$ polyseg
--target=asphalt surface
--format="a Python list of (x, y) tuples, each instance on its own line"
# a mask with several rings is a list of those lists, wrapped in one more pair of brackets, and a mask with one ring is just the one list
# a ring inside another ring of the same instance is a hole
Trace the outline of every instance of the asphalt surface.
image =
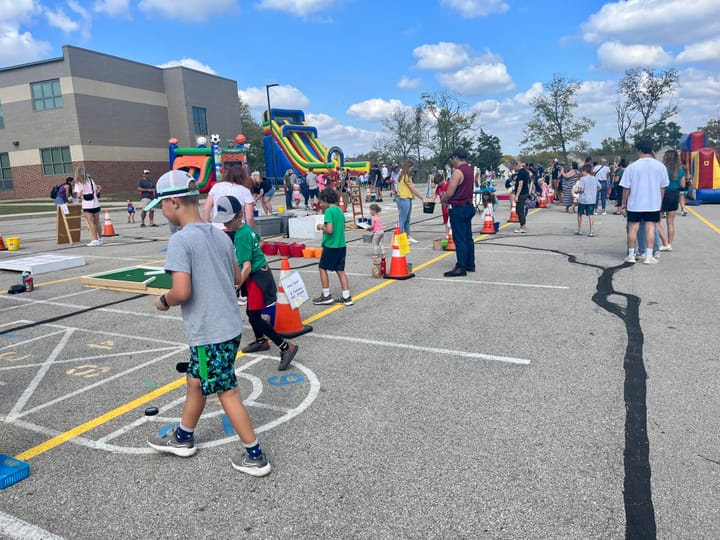
[[(481, 236), (482, 217), (475, 216), (477, 272), (461, 279), (442, 277), (454, 264), (454, 254), (432, 250), (432, 240), (444, 233), (438, 208), (433, 216), (414, 206), (412, 233), (420, 242), (407, 257), (417, 277), (403, 281), (372, 279), (369, 244), (362, 242), (362, 231), (348, 231), (348, 271), (355, 306), (301, 306), (301, 316), (315, 330), (295, 340), (301, 350), (288, 372), (277, 372), (278, 351), (238, 357), (240, 389), (274, 471), (263, 480), (233, 471), (228, 460), (240, 445), (224, 423), (218, 401), (210, 398), (196, 435), (199, 453), (187, 459), (153, 453), (145, 444), (146, 435), (179, 418), (184, 395), (183, 380), (174, 365), (188, 357), (179, 309), (156, 312), (151, 297), (82, 287), (78, 277), (135, 265), (163, 265), (169, 231), (162, 216), (156, 229), (127, 224), (123, 211), (111, 211), (116, 235), (99, 248), (78, 246), (56, 245), (54, 217), (26, 217), (0, 220), (0, 234), (21, 237), (21, 251), (0, 253), (0, 261), (43, 253), (85, 255), (87, 266), (35, 276), (35, 291), (0, 298), (0, 453), (30, 462), (31, 476), (0, 491), (0, 538), (9, 538), (497, 538), (720, 538), (719, 488), (720, 462), (717, 331), (720, 206), (704, 205), (677, 219), (676, 241), (658, 265), (625, 264), (624, 218), (614, 215), (596, 216), (597, 237), (573, 236), (577, 221), (558, 206), (531, 213), (527, 235), (514, 234), (506, 202), (495, 216), (503, 225), (498, 235)], [(292, 258), (312, 297), (320, 292), (317, 260)], [(20, 273), (0, 270), (0, 291), (20, 282)], [(397, 218), (393, 202), (385, 198), (383, 215), (387, 228)], [(160, 408), (157, 417), (143, 415), (150, 406)], [(340, 293), (336, 276), (330, 276), (333, 294)], [(280, 259), (269, 257), (277, 278)], [(246, 323), (243, 346), (252, 335)]]

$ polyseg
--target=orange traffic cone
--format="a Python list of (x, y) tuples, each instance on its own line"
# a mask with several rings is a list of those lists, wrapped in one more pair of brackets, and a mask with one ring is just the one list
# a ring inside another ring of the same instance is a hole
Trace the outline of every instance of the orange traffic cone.
[(494, 218), (492, 209), (492, 205), (488, 205), (485, 209), (484, 213), (482, 234), (495, 234), (494, 222)]
[(343, 199), (342, 193), (340, 193), (339, 202), (339, 206), (343, 213), (345, 213), (346, 209), (344, 202), (344, 197)]
[(445, 251), (456, 251), (456, 247), (454, 243), (452, 232), (452, 228), (448, 225), (448, 233), (446, 238), (447, 242), (447, 247), (446, 245)]
[(538, 207), (541, 208), (547, 208), (547, 198), (544, 191), (542, 193), (538, 200)]
[(387, 279), (392, 279), (403, 280), (415, 277), (415, 274), (409, 272), (405, 256), (400, 253), (397, 237), (401, 234), (400, 229), (398, 224), (393, 235), (392, 246), (392, 258), (389, 273), (385, 274), (383, 277)]
[(548, 192), (548, 203), (552, 204), (554, 200), (554, 196), (553, 191), (551, 188)]
[(515, 200), (513, 200), (511, 204), (511, 210), (508, 222), (519, 222), (519, 217), (517, 213)]
[(114, 236), (118, 236), (114, 229), (110, 216), (110, 212), (108, 208), (105, 211), (105, 218), (104, 227), (102, 235), (103, 237)]
[(7, 248), (2, 237), (2, 235), (0, 235), (0, 250), (7, 250)]
[[(307, 325), (303, 325), (298, 308), (291, 308), (288, 298), (283, 289), (281, 284), (278, 282), (275, 316), (274, 330), (284, 338), (293, 338), (309, 332), (313, 330), (312, 326)], [(287, 257), (282, 257), (281, 268), (279, 282), (289, 276), (291, 268)]]

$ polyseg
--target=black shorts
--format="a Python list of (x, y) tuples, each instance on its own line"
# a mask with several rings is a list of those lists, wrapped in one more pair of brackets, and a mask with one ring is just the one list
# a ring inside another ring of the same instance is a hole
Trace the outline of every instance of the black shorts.
[(643, 221), (648, 222), (652, 222), (656, 223), (660, 221), (660, 211), (656, 211), (652, 212), (648, 211), (641, 212), (637, 212), (627, 211), (627, 219), (629, 223), (639, 222)]
[(673, 212), (678, 210), (679, 204), (679, 190), (667, 190), (666, 188), (662, 202), (661, 209), (662, 212)]
[(328, 271), (345, 271), (346, 247), (338, 248), (332, 248), (324, 247), (321, 256), (319, 263), (319, 268)]
[(101, 207), (96, 207), (98, 208), (83, 209), (84, 212), (91, 214), (99, 213), (101, 209), (99, 208)]

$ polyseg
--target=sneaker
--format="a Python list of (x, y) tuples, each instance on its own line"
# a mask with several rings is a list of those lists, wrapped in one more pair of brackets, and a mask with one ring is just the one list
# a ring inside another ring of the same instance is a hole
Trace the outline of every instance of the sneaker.
[(104, 243), (102, 238), (100, 238), (96, 240), (98, 246), (104, 245), (102, 244)]
[(579, 236), (583, 234), (581, 230), (576, 230), (574, 234)]
[(239, 306), (245, 306), (247, 303), (247, 297), (241, 296), (240, 295), (237, 299), (237, 302)]
[(645, 257), (645, 258), (642, 262), (645, 264), (657, 264), (659, 263), (659, 259), (657, 257), (653, 256), (649, 257)]
[(588, 235), (588, 237), (594, 237), (595, 235), (595, 233), (593, 232), (589, 232)]
[(231, 458), (231, 464), (234, 469), (245, 473), (255, 477), (261, 477), (265, 476), (271, 472), (271, 467), (264, 453), (257, 458), (252, 460), (245, 451), (241, 451)]
[(194, 446), (194, 435), (190, 437), (187, 441), (181, 442), (177, 440), (176, 433), (177, 425), (173, 425), (162, 428), (157, 434), (147, 437), (147, 445), (156, 450), (161, 452), (170, 453), (182, 457), (190, 457), (196, 453), (196, 449)]
[(326, 296), (322, 294), (320, 296), (313, 299), (312, 302), (315, 305), (326, 305), (333, 304), (334, 302), (332, 295), (328, 295)]
[(602, 215), (607, 215), (607, 213), (604, 209), (602, 212)]
[(350, 296), (346, 298), (342, 297), (337, 299), (335, 303), (340, 303), (346, 305), (346, 306), (350, 306), (354, 305), (354, 303), (351, 296)]
[(659, 251), (672, 251), (672, 247), (671, 244), (667, 244), (669, 245), (662, 245), (660, 246)]
[(683, 210), (681, 213), (682, 216), (686, 216), (687, 215), (687, 211)]
[(645, 258), (646, 258), (645, 254), (639, 254), (637, 255), (636, 256), (636, 262), (644, 262)]
[(408, 237), (408, 242), (411, 244), (416, 244), (420, 242), (412, 237)]
[(262, 351), (266, 351), (270, 349), (270, 344), (267, 340), (263, 342), (256, 342), (258, 341), (253, 342), (241, 349), (242, 353), (253, 353)]
[(290, 365), (298, 350), (298, 346), (289, 342), (289, 347), (285, 351), (281, 351), (281, 358), (278, 370), (283, 371), (287, 369)]
[(631, 263), (635, 263), (636, 261), (636, 256), (634, 255), (628, 255), (624, 258), (624, 262)]
[(527, 233), (527, 230), (522, 228), (519, 228), (514, 230), (514, 233), (521, 234), (523, 234)]
[(101, 245), (97, 242), (99, 241), (95, 239), (96, 240), (93, 240), (87, 244), (86, 245), (86, 246), (91, 247), (95, 247)]
[(141, 223), (140, 227), (143, 228), (144, 228), (147, 226), (143, 223)]

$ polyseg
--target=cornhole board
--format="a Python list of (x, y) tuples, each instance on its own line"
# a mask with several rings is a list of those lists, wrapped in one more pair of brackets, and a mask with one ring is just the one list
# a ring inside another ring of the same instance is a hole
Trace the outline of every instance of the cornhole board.
[(151, 266), (137, 266), (120, 269), (110, 272), (81, 277), (80, 280), (83, 286), (108, 290), (140, 294), (162, 295), (168, 291), (172, 285), (171, 274), (165, 273), (164, 268)]
[(35, 275), (71, 268), (82, 266), (86, 264), (84, 256), (48, 254), (38, 254), (31, 256), (4, 260), (0, 260), (0, 269), (22, 272), (28, 271)]

